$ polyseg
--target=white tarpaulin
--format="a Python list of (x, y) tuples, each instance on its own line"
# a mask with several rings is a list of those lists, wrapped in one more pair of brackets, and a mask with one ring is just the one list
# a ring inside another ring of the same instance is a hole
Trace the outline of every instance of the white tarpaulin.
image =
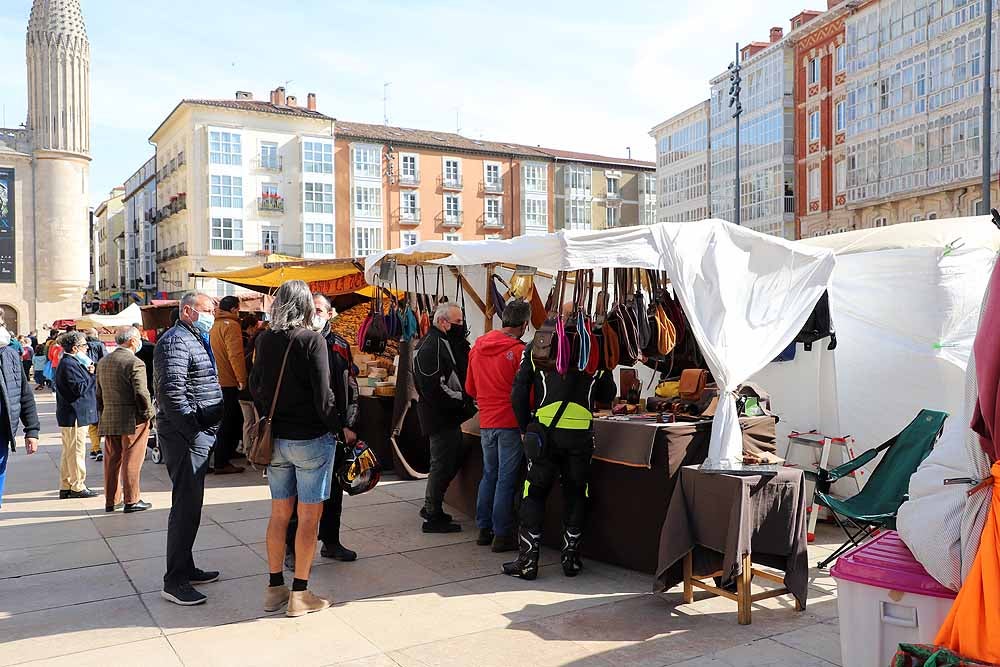
[(709, 462), (737, 464), (742, 461), (742, 438), (732, 391), (777, 355), (794, 338), (829, 283), (835, 261), (831, 250), (798, 245), (716, 219), (691, 223), (671, 223), (588, 232), (559, 232), (543, 236), (519, 237), (509, 240), (456, 242), (428, 241), (406, 248), (373, 254), (365, 260), (366, 280), (374, 283), (379, 262), (387, 255), (400, 257), (439, 253), (448, 255), (439, 262), (450, 265), (476, 265), (510, 263), (531, 266), (544, 271), (613, 268), (636, 268), (666, 271), (711, 371), (724, 394), (712, 427)]
[(124, 309), (119, 313), (114, 315), (85, 315), (75, 321), (77, 329), (98, 328), (96, 329), (105, 328), (111, 329), (120, 326), (127, 326), (136, 323), (142, 323), (142, 312), (139, 306), (133, 303)]
[(773, 405), (782, 418), (778, 435), (783, 439), (789, 431), (816, 429), (831, 435), (853, 435), (859, 451), (875, 447), (903, 429), (922, 408), (942, 410), (950, 415), (938, 445), (910, 481), (910, 501), (901, 508), (897, 528), (923, 566), (943, 584), (957, 588), (961, 547), (960, 530), (966, 487), (942, 485), (943, 478), (969, 476), (965, 444), (969, 421), (965, 385), (972, 344), (976, 333), (983, 294), (1000, 240), (1000, 235), (987, 216), (903, 224), (800, 241), (803, 245), (827, 246), (838, 254), (830, 289), (831, 313), (839, 344), (834, 352), (826, 352), (827, 340), (818, 341), (808, 353), (799, 346), (794, 362), (770, 364), (753, 378), (771, 393)]

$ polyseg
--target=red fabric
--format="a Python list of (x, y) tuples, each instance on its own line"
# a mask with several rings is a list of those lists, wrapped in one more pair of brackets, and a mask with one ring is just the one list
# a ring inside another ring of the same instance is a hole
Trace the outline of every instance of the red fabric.
[(479, 408), (480, 428), (518, 428), (518, 423), (512, 408), (511, 395), (515, 375), (519, 367), (525, 346), (523, 342), (496, 329), (480, 337), (475, 342), (470, 352), (466, 384), (466, 391), (477, 403)]
[(974, 350), (979, 396), (972, 419), (971, 428), (979, 435), (982, 448), (992, 461), (1000, 460), (1000, 443), (998, 439), (1000, 424), (1000, 262), (996, 262), (989, 285), (989, 298), (984, 307), (978, 332), (974, 344)]

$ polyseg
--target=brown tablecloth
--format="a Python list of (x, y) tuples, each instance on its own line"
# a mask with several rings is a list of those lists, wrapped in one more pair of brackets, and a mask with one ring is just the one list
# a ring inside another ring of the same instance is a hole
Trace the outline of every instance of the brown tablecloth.
[(681, 471), (660, 536), (657, 582), (659, 590), (666, 590), (683, 581), (682, 558), (693, 550), (693, 567), (695, 576), (707, 576), (722, 570), (724, 583), (732, 582), (742, 571), (741, 557), (749, 553), (753, 563), (784, 570), (784, 584), (802, 605), (806, 604), (808, 577), (806, 522), (806, 502), (802, 470), (781, 467), (776, 475), (741, 476), (703, 473), (695, 466), (686, 466)]

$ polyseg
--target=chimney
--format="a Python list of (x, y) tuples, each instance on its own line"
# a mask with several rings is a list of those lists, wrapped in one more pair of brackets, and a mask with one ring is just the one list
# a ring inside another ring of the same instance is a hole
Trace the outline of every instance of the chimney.
[(245, 91), (241, 91), (237, 90), (235, 94), (236, 100), (253, 100), (253, 96), (252, 92)]
[(831, 9), (842, 2), (844, 0), (828, 0), (827, 5), (828, 3), (828, 10)]
[(275, 104), (280, 105), (285, 105), (286, 103), (285, 89), (283, 86), (275, 89)]
[(779, 41), (783, 36), (783, 28), (778, 26), (770, 28), (770, 42), (775, 43)]
[(316, 111), (316, 93), (307, 93), (307, 109), (311, 111)]
[(288, 95), (286, 99), (286, 105), (290, 107), (296, 107), (297, 105), (297, 99), (296, 97), (292, 95)]
[(277, 102), (277, 95), (276, 90), (271, 90), (269, 94), (269, 100), (271, 104), (276, 104)]

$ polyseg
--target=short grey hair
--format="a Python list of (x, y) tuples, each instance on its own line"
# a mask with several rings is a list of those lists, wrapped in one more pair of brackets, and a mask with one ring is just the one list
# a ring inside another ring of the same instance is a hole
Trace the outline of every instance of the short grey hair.
[(83, 333), (89, 338), (99, 339), (99, 334), (96, 328), (87, 328)]
[(314, 308), (313, 296), (306, 282), (299, 280), (289, 280), (282, 284), (275, 294), (275, 299), (270, 310), (271, 326), (272, 330), (287, 330), (310, 323)]
[(521, 300), (513, 300), (506, 305), (501, 315), (503, 327), (515, 328), (526, 324), (530, 318), (531, 312), (531, 307), (528, 302)]
[(186, 306), (195, 307), (199, 298), (204, 297), (214, 301), (212, 297), (203, 291), (199, 290), (192, 290), (185, 293), (181, 298), (179, 304), (179, 310)]
[(62, 346), (65, 352), (71, 352), (76, 347), (82, 345), (86, 345), (87, 342), (84, 334), (78, 331), (69, 331), (58, 338), (57, 342)]
[(134, 339), (141, 339), (141, 335), (138, 329), (133, 326), (123, 326), (118, 328), (115, 337), (115, 341), (117, 345), (122, 346), (127, 344)]
[(457, 304), (452, 302), (443, 302), (436, 307), (433, 316), (433, 323), (436, 324), (449, 322), (448, 314), (451, 309), (456, 309), (461, 310)]

